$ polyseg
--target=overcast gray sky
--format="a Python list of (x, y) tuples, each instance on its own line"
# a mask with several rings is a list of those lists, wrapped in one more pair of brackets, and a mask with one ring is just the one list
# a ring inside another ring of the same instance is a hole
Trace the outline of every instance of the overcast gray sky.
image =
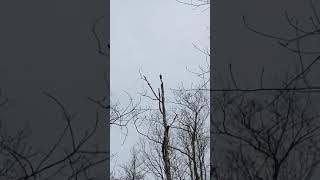
[[(196, 70), (198, 65), (206, 65), (206, 57), (193, 47), (192, 43), (204, 48), (209, 47), (209, 10), (205, 11), (181, 4), (173, 0), (111, 0), (111, 95), (111, 99), (126, 104), (128, 100), (123, 91), (127, 91), (135, 97), (140, 92), (146, 87), (139, 75), (139, 69), (147, 76), (151, 83), (155, 85), (159, 85), (158, 77), (160, 73), (163, 75), (164, 83), (167, 88), (173, 88), (182, 82), (186, 85), (197, 80), (195, 76), (186, 71), (186, 67)], [(111, 153), (116, 155), (111, 161), (111, 168), (116, 164), (125, 162), (130, 158), (129, 154), (130, 148), (138, 141), (138, 136), (134, 129), (129, 126), (129, 133), (126, 142), (122, 146), (122, 141), (124, 137), (120, 129), (116, 127), (112, 127), (111, 132)]]

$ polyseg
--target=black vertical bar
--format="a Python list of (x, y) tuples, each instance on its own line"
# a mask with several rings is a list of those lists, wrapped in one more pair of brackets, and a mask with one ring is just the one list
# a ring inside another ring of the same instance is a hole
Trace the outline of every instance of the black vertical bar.
[(110, 170), (109, 165), (110, 140), (109, 119), (110, 51), (109, 47), (110, 35), (110, 0), (29, 0), (0, 1), (0, 131), (0, 179), (12, 180), (47, 179), (75, 179), (79, 180), (92, 178), (99, 180), (109, 179)]

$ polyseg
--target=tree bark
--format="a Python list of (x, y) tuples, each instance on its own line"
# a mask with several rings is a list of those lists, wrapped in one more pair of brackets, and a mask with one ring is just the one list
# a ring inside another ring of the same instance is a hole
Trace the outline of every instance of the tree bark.
[(165, 172), (166, 180), (172, 180), (171, 175), (171, 166), (169, 152), (169, 126), (167, 123), (166, 115), (165, 102), (164, 92), (164, 88), (161, 76), (160, 75), (161, 85), (161, 107), (162, 111), (161, 111), (163, 119), (164, 135), (163, 137), (162, 152), (164, 162), (164, 166)]

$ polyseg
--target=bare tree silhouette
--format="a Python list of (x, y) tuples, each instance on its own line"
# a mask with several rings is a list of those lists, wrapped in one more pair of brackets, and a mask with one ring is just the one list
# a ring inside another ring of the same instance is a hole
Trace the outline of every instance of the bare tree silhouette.
[[(215, 88), (211, 88), (212, 95), (214, 96), (212, 104), (214, 114), (211, 120), (212, 131), (211, 136), (215, 144), (214, 151), (211, 151), (214, 161), (211, 168), (211, 175), (213, 179), (243, 179), (262, 180), (311, 179), (318, 166), (320, 158), (318, 149), (320, 133), (319, 128), (319, 113), (317, 110), (318, 103), (315, 94), (319, 92), (319, 87), (314, 80), (314, 70), (320, 58), (319, 52), (313, 50), (309, 50), (311, 41), (317, 41), (319, 32), (318, 30), (319, 22), (317, 9), (313, 1), (309, 1), (312, 15), (309, 17), (310, 26), (303, 26), (296, 17), (291, 17), (285, 11), (285, 17), (289, 25), (294, 31), (291, 37), (284, 37), (264, 32), (258, 30), (248, 23), (248, 17), (243, 17), (244, 24), (247, 29), (266, 38), (270, 38), (277, 41), (279, 45), (290, 52), (295, 54), (299, 63), (291, 72), (281, 78), (280, 87), (265, 87), (263, 83), (265, 70), (261, 70), (260, 81), (257, 88), (241, 88), (237, 79), (234, 75), (232, 66), (230, 63), (228, 77), (224, 78), (225, 85), (219, 89)], [(308, 31), (307, 27), (311, 27)]]
[[(1, 120), (0, 131), (0, 179), (13, 180), (34, 180), (39, 179), (43, 180), (56, 179), (73, 179), (77, 180), (84, 179), (100, 179), (102, 178), (95, 168), (100, 168), (104, 166), (109, 158), (109, 150), (102, 148), (104, 146), (97, 143), (98, 136), (97, 131), (105, 127), (100, 127), (102, 123), (100, 112), (96, 111), (96, 116), (89, 120), (93, 125), (82, 131), (78, 129), (78, 123), (75, 119), (74, 113), (71, 113), (66, 107), (61, 99), (48, 92), (43, 92), (43, 96), (47, 98), (49, 103), (54, 103), (58, 109), (58, 113), (62, 114), (64, 122), (59, 136), (53, 141), (48, 141), (49, 149), (42, 150), (38, 150), (30, 137), (33, 131), (32, 127), (27, 126), (14, 133), (9, 133), (6, 124), (6, 120)], [(98, 52), (106, 57), (110, 53), (103, 50), (104, 46), (98, 36), (96, 25), (101, 22), (102, 18), (99, 18), (95, 23), (92, 29), (92, 32), (98, 43)], [(110, 109), (109, 103), (105, 98), (100, 101), (89, 98), (89, 100), (96, 102), (108, 112)], [(0, 108), (5, 106), (10, 103), (10, 99), (5, 97), (1, 91), (0, 96)], [(115, 123), (119, 118), (110, 121)], [(109, 92), (108, 87), (105, 91)], [(42, 135), (46, 137), (47, 133)], [(109, 44), (106, 48), (110, 48)]]
[[(74, 124), (72, 115), (68, 111), (60, 100), (48, 92), (43, 92), (43, 94), (56, 104), (60, 109), (65, 120), (66, 124), (60, 135), (55, 142), (48, 142), (52, 143), (51, 148), (46, 152), (40, 152), (34, 149), (33, 146), (29, 140), (30, 133), (32, 133), (32, 129), (26, 127), (14, 134), (7, 133), (5, 126), (1, 126), (1, 148), (0, 155), (1, 159), (0, 164), (1, 177), (10, 180), (47, 179), (53, 179), (64, 176), (68, 179), (84, 179), (99, 178), (89, 170), (95, 166), (106, 162), (107, 158), (106, 157), (107, 151), (101, 148), (92, 141), (95, 135), (98, 123), (100, 121), (98, 111), (93, 127), (92, 127), (84, 132), (75, 131), (73, 125)], [(68, 139), (70, 147), (60, 148)], [(64, 154), (60, 152), (64, 150)]]

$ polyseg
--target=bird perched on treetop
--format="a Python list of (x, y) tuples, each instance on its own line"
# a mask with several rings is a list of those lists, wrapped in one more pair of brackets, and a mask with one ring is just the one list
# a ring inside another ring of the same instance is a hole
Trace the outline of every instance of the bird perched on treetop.
[(162, 80), (162, 75), (160, 73), (160, 80)]

